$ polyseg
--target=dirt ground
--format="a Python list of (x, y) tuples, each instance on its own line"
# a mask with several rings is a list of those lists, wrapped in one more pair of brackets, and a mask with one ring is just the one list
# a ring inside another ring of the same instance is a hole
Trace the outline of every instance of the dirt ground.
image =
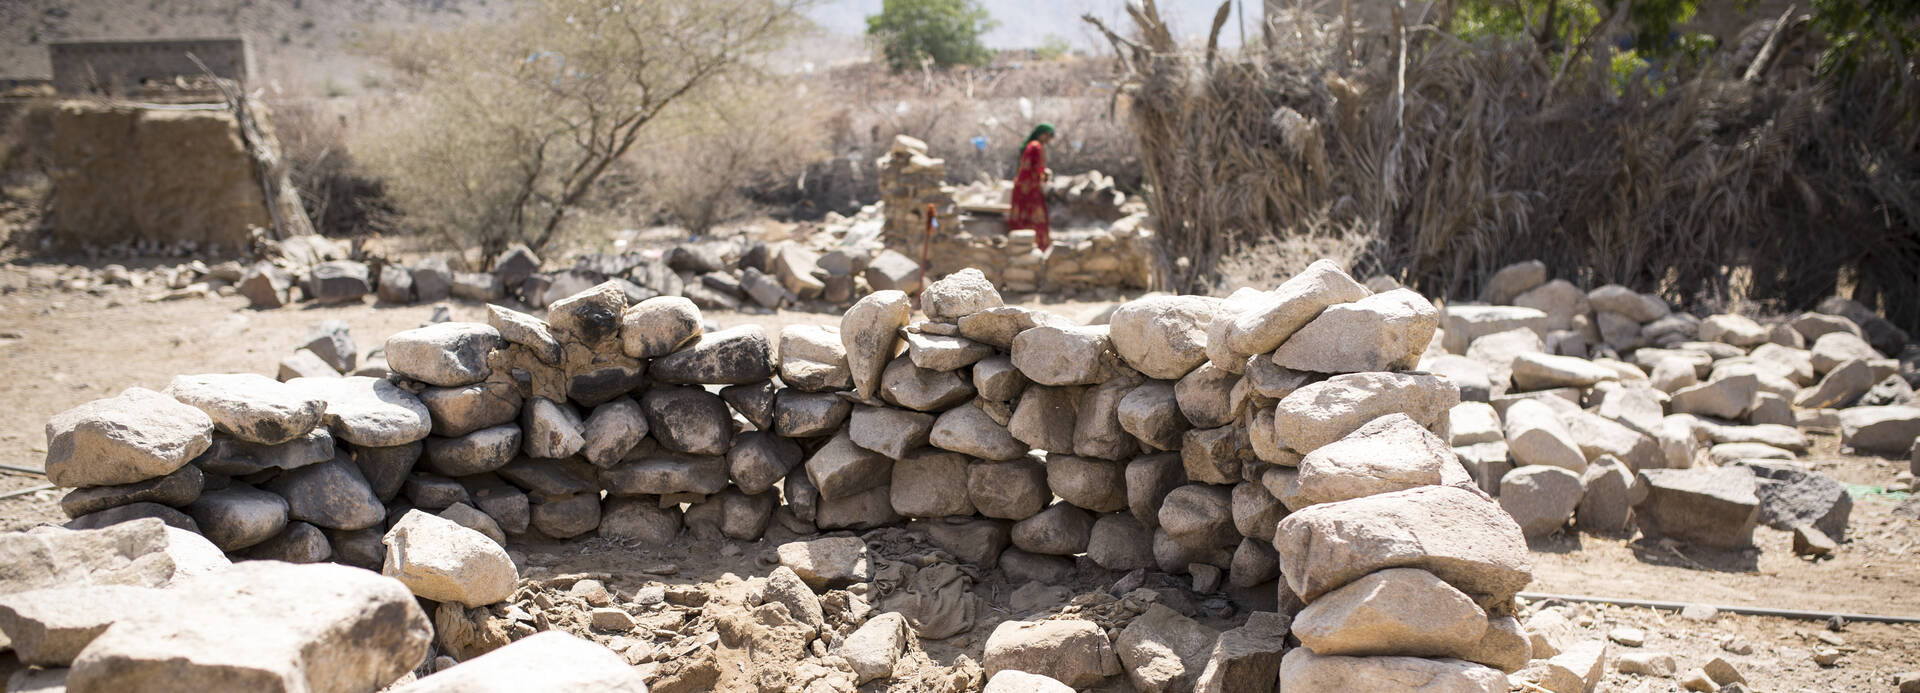
[[(433, 312), (430, 306), (382, 307), (367, 305), (249, 310), (238, 296), (148, 304), (137, 288), (78, 293), (32, 285), (29, 265), (0, 264), (0, 365), (13, 375), (0, 381), (0, 464), (38, 469), (45, 454), (44, 422), (58, 411), (135, 386), (159, 389), (175, 374), (209, 372), (275, 372), (279, 360), (298, 346), (308, 328), (326, 319), (346, 320), (363, 355), (394, 332), (420, 325)], [(1761, 527), (1756, 551), (1721, 553), (1621, 537), (1566, 535), (1535, 543), (1533, 592), (1920, 617), (1920, 520), (1892, 512), (1902, 496), (1870, 493), (1856, 499), (1848, 540), (1833, 559), (1812, 562), (1792, 556), (1789, 534)], [(1616, 625), (1633, 625), (1647, 631), (1645, 650), (1673, 653), (1684, 671), (1722, 655), (1742, 668), (1756, 691), (1888, 691), (1897, 672), (1920, 670), (1920, 625), (1852, 623), (1833, 633), (1820, 622), (1728, 615), (1703, 624), (1653, 610), (1569, 605), (1586, 634), (1599, 638)], [(775, 565), (773, 547), (796, 536), (776, 525), (761, 542), (685, 540), (664, 548), (620, 546), (597, 540), (525, 543), (512, 551), (532, 579), (585, 574), (600, 576), (622, 601), (658, 585), (701, 591), (699, 617), (675, 622), (672, 642), (690, 642), (733, 619), (747, 618), (742, 581), (765, 576)], [(992, 572), (973, 588), (986, 604), (973, 630), (942, 641), (925, 641), (910, 656), (911, 683), (870, 684), (862, 690), (945, 690), (966, 687), (993, 624), (1033, 613), (1120, 609), (1106, 589), (1122, 577), (1083, 562), (1075, 582), (1061, 589), (1013, 596), (1019, 587)], [(1249, 610), (1272, 604), (1271, 594), (1225, 595), (1195, 595), (1176, 577), (1147, 583), (1163, 600), (1219, 629), (1237, 625)], [(1844, 482), (1870, 488), (1887, 485), (1907, 462), (1841, 454), (1832, 436), (1819, 436), (1809, 462)], [(0, 499), (0, 531), (64, 521), (51, 490)], [(709, 313), (720, 326), (761, 323), (772, 335), (789, 323), (837, 323), (837, 313)], [(711, 666), (725, 674), (718, 686), (745, 682), (753, 663), (745, 654), (721, 652)], [(1611, 672), (1602, 690), (1680, 690), (1672, 679), (1654, 681)], [(680, 653), (660, 643), (648, 654), (627, 653), (629, 660), (647, 667), (686, 666)], [(1092, 316), (1108, 304), (1078, 301), (1034, 302), (1078, 320)], [(0, 494), (45, 484), (37, 475), (0, 471)], [(454, 303), (454, 320), (485, 321), (483, 304)], [(1811, 656), (1824, 647), (1844, 653), (1835, 667), (1816, 666)], [(1752, 644), (1751, 654), (1732, 654), (1721, 646), (1736, 639)], [(580, 633), (611, 644), (619, 637), (578, 627)]]

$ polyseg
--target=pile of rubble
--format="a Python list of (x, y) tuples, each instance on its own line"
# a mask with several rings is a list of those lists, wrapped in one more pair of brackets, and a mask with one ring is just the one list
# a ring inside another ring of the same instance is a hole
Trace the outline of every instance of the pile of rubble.
[[(1610, 658), (1604, 642), (1540, 648), (1514, 598), (1531, 577), (1526, 540), (1567, 526), (1622, 532), (1636, 516), (1644, 530), (1711, 545), (1737, 545), (1759, 514), (1836, 539), (1845, 528), (1844, 488), (1789, 461), (1807, 440), (1793, 425), (1759, 422), (1770, 394), (1786, 400), (1790, 420), (1838, 423), (1844, 443), (1865, 451), (1906, 450), (1920, 433), (1920, 409), (1895, 403), (1819, 413), (1841, 372), (1891, 367), (1839, 320), (1807, 315), (1800, 323), (1829, 326), (1810, 350), (1761, 343), (1787, 334), (1716, 315), (1696, 323), (1617, 286), (1579, 294), (1586, 307), (1563, 314), (1513, 306), (1436, 306), (1409, 289), (1371, 290), (1325, 260), (1270, 291), (1243, 289), (1228, 297), (1151, 296), (1119, 305), (1102, 325), (1080, 325), (1043, 311), (1007, 305), (983, 273), (965, 269), (927, 285), (916, 302), (901, 290), (879, 290), (852, 303), (838, 326), (788, 325), (774, 340), (758, 325), (709, 330), (694, 299), (635, 296), (612, 280), (551, 301), (545, 319), (493, 305), (488, 324), (441, 322), (395, 334), (364, 364), (340, 326), (319, 330), (280, 381), (252, 374), (179, 376), (161, 393), (138, 388), (58, 414), (48, 424), (47, 470), (76, 529), (117, 528), (154, 517), (231, 557), (305, 563), (329, 560), (380, 571), (432, 605), (437, 652), (475, 663), (563, 641), (527, 637), (554, 624), (511, 615), (530, 596), (504, 546), (512, 536), (599, 537), (642, 545), (669, 545), (680, 534), (758, 541), (773, 523), (802, 536), (848, 529), (872, 533), (782, 545), (781, 570), (754, 586), (754, 625), (722, 623), (716, 639), (731, 646), (769, 636), (810, 658), (811, 680), (835, 690), (886, 677), (915, 636), (940, 640), (968, 630), (978, 610), (970, 568), (932, 561), (882, 579), (868, 544), (901, 523), (961, 563), (1027, 582), (1058, 583), (1084, 566), (1190, 576), (1196, 593), (1273, 584), (1280, 608), (1222, 634), (1176, 611), (1135, 600), (1128, 619), (1110, 621), (1085, 613), (998, 625), (979, 660), (988, 691), (1088, 686), (1122, 673), (1139, 690), (1376, 690), (1401, 685), (1503, 692), (1510, 676), (1550, 691), (1591, 690)], [(1628, 315), (1647, 344), (1628, 361), (1568, 356), (1589, 325)], [(102, 636), (44, 670), (90, 681), (90, 648), (126, 641)], [(820, 603), (871, 599), (886, 613), (820, 620)], [(354, 669), (369, 680), (406, 672), (425, 655), (397, 646), (386, 653), (407, 666)], [(462, 665), (420, 681), (458, 690), (489, 669)], [(593, 624), (627, 625), (631, 614), (601, 604)], [(1545, 277), (1495, 302), (1535, 302)], [(100, 602), (107, 619), (145, 625), (144, 616)], [(678, 676), (686, 658), (667, 657), (654, 670)], [(202, 666), (163, 647), (152, 659)], [(306, 676), (300, 659), (275, 676)], [(1791, 385), (1804, 362), (1808, 388)]]
[[(1450, 441), (1484, 490), (1495, 494), (1532, 538), (1555, 533), (1571, 522), (1581, 530), (1612, 534), (1639, 529), (1711, 547), (1749, 548), (1756, 522), (1796, 533), (1796, 547), (1808, 555), (1825, 555), (1844, 539), (1852, 502), (1843, 484), (1793, 461), (1812, 447), (1806, 432), (1839, 433), (1841, 444), (1863, 454), (1908, 455), (1920, 433), (1920, 408), (1914, 408), (1911, 380), (1920, 379), (1920, 356), (1896, 327), (1849, 301), (1834, 298), (1815, 311), (1767, 327), (1740, 315), (1695, 316), (1673, 312), (1662, 299), (1612, 284), (1586, 292), (1563, 280), (1547, 281), (1545, 266), (1532, 261), (1507, 268), (1493, 277), (1483, 305), (1449, 305), (1443, 312), (1444, 337), (1429, 346), (1418, 367), (1459, 383), (1465, 401), (1452, 411)], [(1893, 488), (1912, 488), (1911, 475), (1888, 481)], [(1905, 362), (1882, 355), (1903, 352)]]

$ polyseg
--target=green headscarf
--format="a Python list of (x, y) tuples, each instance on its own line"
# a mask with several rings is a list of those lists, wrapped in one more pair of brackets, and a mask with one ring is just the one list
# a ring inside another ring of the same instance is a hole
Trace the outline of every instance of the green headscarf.
[(1046, 122), (1042, 122), (1035, 126), (1029, 136), (1022, 144), (1022, 148), (1038, 139), (1042, 135), (1050, 135), (1055, 134), (1055, 129), (1053, 125)]

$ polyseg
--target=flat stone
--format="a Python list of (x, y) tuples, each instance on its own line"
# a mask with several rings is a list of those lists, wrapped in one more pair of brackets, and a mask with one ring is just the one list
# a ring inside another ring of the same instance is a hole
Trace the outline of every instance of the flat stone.
[(1888, 406), (1855, 407), (1840, 410), (1841, 443), (1862, 452), (1898, 455), (1906, 453), (1920, 436), (1920, 407), (1892, 405)]
[(979, 406), (961, 405), (941, 413), (936, 419), (929, 437), (930, 443), (935, 447), (989, 460), (1012, 460), (1026, 455), (1030, 449), (1027, 445), (1015, 439), (1007, 428), (995, 422)]
[(1433, 486), (1314, 506), (1287, 516), (1277, 527), (1274, 543), (1289, 585), (1307, 602), (1376, 570), (1393, 567), (1413, 567), (1428, 570), (1483, 604), (1504, 602), (1529, 582), (1531, 570), (1524, 537), (1512, 518), (1489, 500), (1472, 491), (1446, 486)]
[(1418, 424), (1431, 428), (1443, 421), (1448, 411), (1459, 402), (1459, 394), (1449, 381), (1436, 376), (1395, 373), (1359, 373), (1339, 376), (1303, 387), (1279, 402), (1275, 417), (1275, 424), (1288, 448), (1304, 454), (1339, 440), (1373, 419), (1392, 413), (1405, 413)]
[(779, 344), (779, 371), (783, 384), (808, 392), (818, 392), (851, 388), (852, 384), (845, 345), (838, 327), (800, 324), (794, 324), (782, 328)]
[(649, 366), (651, 375), (659, 381), (678, 384), (739, 384), (766, 380), (775, 374), (771, 347), (764, 329), (755, 323), (698, 335), (693, 342), (672, 353), (654, 359)]
[(779, 564), (791, 570), (815, 591), (843, 587), (872, 579), (872, 569), (866, 545), (859, 538), (845, 537), (833, 537), (781, 544), (776, 550)]
[(688, 455), (662, 451), (623, 462), (600, 472), (600, 483), (611, 493), (621, 495), (657, 495), (687, 493), (706, 495), (718, 493), (726, 488), (728, 463), (725, 457)]
[(1294, 648), (1282, 660), (1280, 678), (1281, 690), (1330, 691), (1373, 691), (1410, 690), (1425, 693), (1504, 693), (1508, 685), (1506, 676), (1499, 670), (1459, 660), (1406, 657), (1350, 657), (1317, 655), (1310, 648)]
[(1751, 472), (1738, 468), (1714, 469), (1656, 469), (1639, 471), (1639, 482), (1647, 488), (1647, 497), (1634, 508), (1641, 527), (1649, 532), (1715, 548), (1742, 548), (1752, 546), (1752, 530), (1757, 521), (1759, 501), (1756, 494), (1756, 483)]
[(774, 413), (774, 430), (784, 436), (796, 438), (812, 438), (834, 433), (848, 420), (854, 404), (844, 397), (831, 393), (806, 393), (788, 389), (780, 391), (777, 396)]
[(1548, 330), (1549, 317), (1538, 309), (1509, 306), (1463, 305), (1449, 304), (1441, 313), (1439, 328), (1443, 334), (1442, 344), (1447, 353), (1466, 354), (1471, 344), (1486, 336), (1523, 328), (1542, 338)]
[(204, 478), (199, 468), (188, 464), (167, 475), (131, 484), (74, 489), (61, 499), (61, 508), (69, 517), (74, 518), (120, 506), (138, 503), (157, 503), (173, 507), (185, 506), (197, 498), (201, 492)]
[(1590, 387), (1602, 381), (1619, 380), (1619, 374), (1614, 370), (1584, 359), (1567, 356), (1555, 356), (1539, 353), (1526, 353), (1516, 356), (1512, 363), (1512, 378), (1515, 386), (1524, 391), (1542, 390), (1563, 387)]
[(63, 487), (103, 486), (135, 483), (170, 474), (210, 447), (215, 424), (205, 412), (157, 392), (133, 386), (116, 397), (90, 402), (54, 415), (46, 424), (47, 450), (44, 467), (49, 481)]
[(11, 647), (21, 664), (43, 667), (65, 667), (94, 639), (117, 621), (140, 617), (155, 610), (153, 605), (169, 596), (166, 592), (144, 587), (116, 585), (90, 585), (33, 590), (0, 596), (0, 627), (9, 637)]
[(326, 401), (297, 395), (279, 381), (256, 374), (207, 374), (175, 376), (163, 393), (182, 403), (199, 409), (211, 418), (217, 430), (248, 442), (270, 445), (288, 442), (305, 436), (320, 424), (326, 407)]
[(648, 689), (644, 678), (620, 656), (600, 645), (559, 631), (550, 631), (525, 638), (441, 672), (396, 689), (393, 693), (507, 693), (536, 690), (558, 693), (645, 693)]
[(880, 393), (885, 401), (896, 406), (919, 411), (940, 411), (951, 408), (973, 397), (974, 391), (970, 383), (958, 373), (937, 371), (916, 367), (908, 357), (897, 357), (884, 369)]
[(153, 613), (115, 623), (78, 654), (68, 675), (67, 688), (72, 691), (150, 690), (156, 680), (173, 690), (326, 691), (378, 690), (415, 668), (426, 655), (433, 634), (425, 614), (401, 584), (360, 569), (326, 564), (301, 565), (254, 560), (188, 579), (168, 589), (169, 599), (155, 601)]
[(484, 382), (465, 386), (444, 388), (428, 386), (419, 393), (418, 398), (428, 411), (432, 421), (431, 430), (434, 435), (449, 437), (459, 437), (478, 430), (512, 422), (518, 418), (522, 404), (522, 398), (518, 390), (509, 383), (497, 382)]
[(1470, 655), (1489, 625), (1487, 615), (1471, 598), (1429, 572), (1411, 568), (1395, 568), (1377, 571), (1311, 601), (1292, 621), (1293, 634), (1316, 654), (1344, 656), (1411, 656), (1459, 659)]
[(1024, 331), (1040, 325), (1073, 326), (1073, 322), (1052, 313), (1013, 306), (1005, 306), (983, 310), (957, 320), (961, 337), (988, 344), (1000, 350), (1010, 350), (1015, 337)]
[(430, 414), (419, 399), (384, 379), (359, 376), (336, 378), (297, 378), (286, 382), (300, 395), (315, 397), (327, 401), (325, 417), (327, 426), (337, 438), (357, 446), (374, 447), (399, 446), (425, 439), (431, 430)]

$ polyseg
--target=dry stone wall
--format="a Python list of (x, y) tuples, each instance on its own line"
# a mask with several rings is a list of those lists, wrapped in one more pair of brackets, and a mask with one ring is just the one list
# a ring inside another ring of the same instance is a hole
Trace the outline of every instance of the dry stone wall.
[[(1855, 450), (1907, 453), (1920, 430), (1910, 391), (1867, 401), (1866, 385), (1899, 365), (1879, 357), (1855, 322), (1812, 313), (1780, 330), (1728, 315), (1691, 320), (1624, 288), (1568, 291), (1538, 276), (1495, 304), (1438, 307), (1411, 290), (1366, 286), (1324, 260), (1271, 290), (1244, 289), (1224, 298), (1153, 295), (1116, 306), (1104, 324), (1086, 325), (1004, 302), (986, 274), (963, 269), (910, 294), (883, 289), (855, 301), (836, 326), (707, 328), (694, 301), (677, 296), (632, 300), (615, 281), (553, 301), (544, 319), (493, 305), (487, 324), (441, 322), (389, 336), (378, 358), (362, 363), (344, 326), (322, 326), (280, 375), (181, 375), (160, 393), (138, 388), (58, 414), (48, 425), (47, 471), (79, 529), (157, 517), (238, 558), (341, 562), (384, 571), (421, 597), (456, 609), (496, 604), (513, 593), (517, 575), (501, 546), (512, 535), (599, 536), (656, 545), (691, 536), (758, 540), (773, 521), (801, 533), (873, 529), (910, 522), (957, 559), (1031, 581), (1074, 571), (1076, 555), (1109, 570), (1192, 574), (1196, 585), (1274, 586), (1280, 609), (1234, 636), (1263, 643), (1243, 659), (1210, 643), (1227, 639), (1176, 613), (1148, 611), (1117, 635), (1077, 621), (1003, 622), (986, 641), (981, 667), (993, 681), (1035, 675), (1082, 687), (1124, 672), (1136, 688), (1218, 690), (1235, 676), (1280, 681), (1287, 690), (1375, 690), (1413, 679), (1460, 691), (1506, 691), (1510, 675), (1555, 691), (1590, 689), (1608, 656), (1605, 643), (1546, 644), (1517, 619), (1516, 595), (1531, 579), (1526, 540), (1562, 531), (1645, 531), (1708, 546), (1745, 547), (1758, 520), (1800, 532), (1812, 552), (1844, 535), (1850, 501), (1838, 483), (1790, 462), (1825, 416)], [(812, 590), (870, 579), (861, 540), (842, 537), (780, 547), (781, 567)], [(1632, 362), (1611, 359), (1610, 343), (1574, 357), (1582, 321), (1613, 314), (1633, 323)], [(900, 617), (910, 632), (938, 638), (942, 626), (908, 609)], [(879, 619), (869, 638), (891, 649), (897, 628)]]

